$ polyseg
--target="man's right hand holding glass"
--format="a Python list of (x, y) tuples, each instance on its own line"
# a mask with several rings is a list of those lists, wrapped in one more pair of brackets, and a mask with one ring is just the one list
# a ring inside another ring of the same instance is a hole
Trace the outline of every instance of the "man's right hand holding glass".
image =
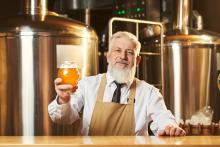
[(55, 85), (55, 89), (58, 96), (57, 100), (58, 104), (64, 104), (68, 102), (69, 102), (70, 98), (71, 98), (71, 94), (75, 92), (77, 89), (78, 88), (76, 84), (76, 86), (74, 86), (70, 84), (62, 84), (62, 79), (60, 78), (56, 78), (54, 81)]

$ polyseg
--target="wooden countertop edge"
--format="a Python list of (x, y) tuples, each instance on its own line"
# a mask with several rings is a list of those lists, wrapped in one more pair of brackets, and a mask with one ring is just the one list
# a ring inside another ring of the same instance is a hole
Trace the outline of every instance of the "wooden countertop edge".
[(190, 147), (201, 147), (218, 146), (220, 147), (220, 136), (194, 136), (176, 137), (172, 137), (140, 136), (86, 136), (0, 136), (0, 147), (16, 147), (20, 146), (31, 147), (36, 147), (40, 146), (49, 147), (96, 147), (94, 146), (101, 147), (137, 147), (156, 147), (154, 146), (165, 147), (176, 146), (181, 147), (185, 146)]

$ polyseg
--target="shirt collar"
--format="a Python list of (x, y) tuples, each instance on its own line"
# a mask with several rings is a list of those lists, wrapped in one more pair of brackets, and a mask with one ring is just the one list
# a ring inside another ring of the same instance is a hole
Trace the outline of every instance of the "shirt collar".
[[(114, 83), (115, 80), (114, 79), (111, 75), (109, 71), (107, 71), (106, 76), (107, 82), (107, 86), (109, 86)], [(132, 79), (132, 81), (125, 83), (126, 87), (129, 87), (129, 89), (133, 81)]]

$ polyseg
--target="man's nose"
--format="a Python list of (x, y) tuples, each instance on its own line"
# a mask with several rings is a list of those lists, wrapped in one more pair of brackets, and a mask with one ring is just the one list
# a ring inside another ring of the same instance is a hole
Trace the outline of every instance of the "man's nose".
[(125, 51), (123, 52), (121, 52), (120, 57), (122, 59), (127, 59), (127, 52)]

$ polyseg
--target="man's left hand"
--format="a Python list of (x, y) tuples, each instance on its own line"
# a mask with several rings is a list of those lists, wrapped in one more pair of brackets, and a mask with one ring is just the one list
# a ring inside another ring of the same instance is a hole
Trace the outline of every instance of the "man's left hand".
[(186, 134), (186, 133), (183, 129), (176, 125), (169, 125), (167, 126), (166, 126), (164, 130), (162, 130), (158, 131), (158, 136), (185, 136)]

